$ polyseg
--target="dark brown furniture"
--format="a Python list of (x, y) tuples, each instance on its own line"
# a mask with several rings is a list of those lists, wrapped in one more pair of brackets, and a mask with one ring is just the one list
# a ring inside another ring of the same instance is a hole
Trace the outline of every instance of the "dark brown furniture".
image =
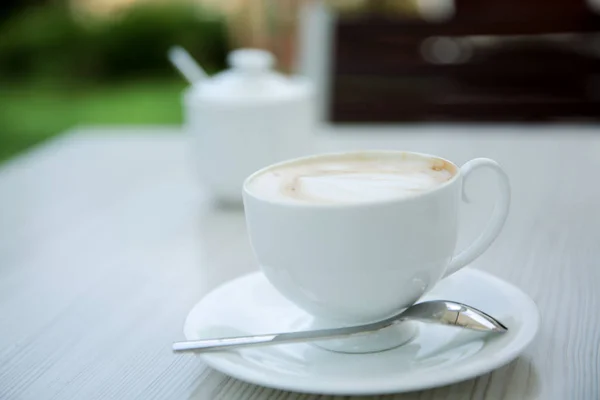
[(441, 121), (505, 122), (520, 121), (587, 121), (600, 119), (600, 16), (592, 11), (585, 2), (578, 0), (456, 0), (456, 12), (449, 21), (433, 23), (387, 12), (368, 12), (339, 17), (334, 28), (334, 51), (331, 75), (330, 118), (337, 123), (360, 122)]

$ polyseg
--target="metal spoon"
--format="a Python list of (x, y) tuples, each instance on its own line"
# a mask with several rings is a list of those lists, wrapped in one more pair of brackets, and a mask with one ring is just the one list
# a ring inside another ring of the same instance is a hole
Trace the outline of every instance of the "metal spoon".
[(462, 303), (440, 300), (417, 303), (396, 315), (381, 321), (358, 326), (286, 333), (264, 334), (249, 336), (218, 338), (179, 342), (173, 344), (173, 351), (178, 352), (187, 351), (204, 352), (235, 348), (322, 340), (355, 336), (368, 334), (391, 326), (398, 323), (411, 320), (437, 324), (451, 325), (484, 332), (505, 333), (508, 329), (502, 323), (485, 313)]

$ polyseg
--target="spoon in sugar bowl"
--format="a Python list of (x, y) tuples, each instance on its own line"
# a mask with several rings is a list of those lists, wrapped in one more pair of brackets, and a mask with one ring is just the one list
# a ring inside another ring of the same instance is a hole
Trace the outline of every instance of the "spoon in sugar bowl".
[(200, 352), (216, 351), (237, 348), (303, 342), (332, 339), (348, 338), (372, 333), (405, 321), (418, 321), (427, 323), (447, 325), (483, 332), (498, 333), (506, 333), (509, 329), (496, 319), (480, 310), (461, 303), (443, 300), (434, 300), (415, 304), (400, 313), (386, 319), (376, 322), (357, 326), (337, 328), (283, 333), (263, 334), (248, 336), (229, 337), (177, 342), (172, 345), (173, 352), (183, 352), (187, 351)]

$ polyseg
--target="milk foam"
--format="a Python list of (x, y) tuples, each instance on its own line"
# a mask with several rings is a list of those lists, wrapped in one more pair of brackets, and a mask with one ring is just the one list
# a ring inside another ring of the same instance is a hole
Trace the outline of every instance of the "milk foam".
[(455, 167), (446, 161), (408, 153), (355, 153), (351, 154), (323, 156), (289, 163), (268, 169), (248, 181), (248, 191), (259, 197), (284, 202), (325, 204), (348, 203), (357, 203), (407, 197), (430, 190), (451, 179), (455, 172)]

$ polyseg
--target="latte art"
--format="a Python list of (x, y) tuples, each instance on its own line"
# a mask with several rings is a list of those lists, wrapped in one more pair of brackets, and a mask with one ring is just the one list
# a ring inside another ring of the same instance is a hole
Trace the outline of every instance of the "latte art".
[(342, 203), (356, 203), (407, 197), (430, 190), (451, 179), (455, 173), (455, 166), (443, 160), (409, 153), (366, 152), (340, 155), (319, 156), (284, 164), (270, 168), (252, 178), (248, 183), (248, 190), (257, 196), (277, 201), (299, 203), (329, 204)]

